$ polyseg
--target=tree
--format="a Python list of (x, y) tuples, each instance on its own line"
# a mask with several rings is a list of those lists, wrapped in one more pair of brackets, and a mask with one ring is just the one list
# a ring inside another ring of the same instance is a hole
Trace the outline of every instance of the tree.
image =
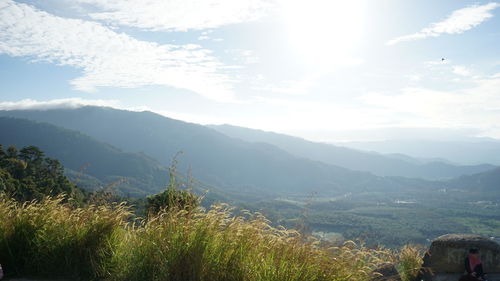
[[(28, 146), (23, 148), (19, 151), (13, 146), (9, 147), (5, 156), (0, 152), (0, 157), (3, 157), (0, 162), (0, 191), (20, 201), (29, 201), (35, 199), (39, 200), (48, 195), (53, 196), (63, 193), (81, 203), (84, 198), (84, 192), (73, 184), (69, 180), (64, 174), (64, 169), (58, 160), (44, 157), (44, 152), (37, 147), (33, 146)], [(0, 146), (0, 151), (4, 152), (3, 151)]]
[(44, 154), (38, 147), (34, 146), (28, 146), (23, 148), (19, 151), (19, 155), (18, 158), (26, 162), (38, 162), (43, 160)]
[(7, 158), (16, 158), (18, 153), (18, 151), (16, 147), (14, 146), (9, 146), (7, 150)]
[(0, 161), (1, 161), (6, 158), (6, 154), (4, 150), (3, 151), (3, 146), (4, 145), (0, 144)]

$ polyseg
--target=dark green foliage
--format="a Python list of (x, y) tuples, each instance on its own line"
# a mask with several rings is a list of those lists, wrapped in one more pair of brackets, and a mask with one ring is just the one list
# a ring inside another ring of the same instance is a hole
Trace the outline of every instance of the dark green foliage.
[(13, 198), (19, 201), (41, 200), (45, 196), (53, 196), (63, 193), (67, 194), (78, 202), (82, 202), (84, 196), (83, 192), (67, 179), (64, 174), (64, 169), (58, 160), (45, 157), (43, 152), (38, 148), (34, 146), (27, 146), (18, 151), (15, 146), (10, 146), (5, 154), (1, 145), (0, 147), (0, 193), (4, 193)]
[(154, 214), (158, 213), (161, 209), (169, 209), (174, 208), (191, 210), (199, 205), (199, 200), (197, 196), (189, 192), (184, 190), (180, 190), (169, 186), (166, 190), (158, 194), (154, 195), (147, 198), (147, 203), (146, 207), (149, 213)]

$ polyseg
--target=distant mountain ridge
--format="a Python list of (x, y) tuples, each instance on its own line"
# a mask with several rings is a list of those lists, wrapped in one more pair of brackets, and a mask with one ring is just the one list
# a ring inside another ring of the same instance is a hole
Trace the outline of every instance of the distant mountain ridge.
[(452, 179), (449, 183), (450, 188), (457, 188), (466, 190), (470, 190), (482, 193), (490, 194), (493, 192), (500, 193), (500, 168), (499, 168), (473, 175), (463, 176), (458, 178)]
[(79, 179), (87, 183), (91, 182), (93, 186), (87, 188), (96, 188), (100, 185), (119, 183), (118, 187), (125, 195), (140, 196), (156, 193), (166, 187), (168, 176), (168, 170), (156, 161), (144, 155), (124, 152), (108, 144), (97, 141), (79, 132), (58, 127), (51, 124), (35, 122), (23, 119), (0, 117), (0, 143), (6, 147), (14, 144), (18, 148), (30, 145), (34, 145), (40, 148), (50, 157), (58, 159), (69, 170), (69, 176), (75, 180)]
[(341, 145), (355, 149), (367, 151), (375, 151), (381, 153), (402, 153), (413, 157), (424, 158), (433, 158), (437, 157), (446, 159), (456, 163), (461, 163), (469, 165), (474, 165), (480, 163), (489, 163), (495, 165), (500, 165), (500, 140), (485, 138), (469, 138), (461, 140), (440, 140), (388, 140), (384, 141), (352, 142), (338, 143), (335, 145)]
[(430, 179), (441, 179), (452, 178), (464, 175), (469, 175), (484, 172), (495, 168), (495, 166), (486, 164), (469, 166), (460, 166), (442, 162), (426, 162), (404, 155), (385, 155), (361, 151), (345, 147), (337, 146), (330, 144), (312, 142), (300, 138), (276, 133), (239, 127), (228, 125), (211, 125), (210, 127), (228, 136), (252, 142), (259, 142), (273, 144), (296, 156), (309, 158), (329, 164), (343, 167), (354, 170), (370, 172), (380, 176), (397, 176)]
[(314, 191), (324, 194), (341, 194), (347, 192), (356, 192), (376, 190), (381, 191), (428, 188), (435, 187), (436, 183), (420, 180), (378, 177), (366, 172), (353, 171), (348, 169), (293, 155), (271, 144), (259, 143), (252, 143), (229, 137), (211, 128), (172, 119), (150, 112), (136, 112), (98, 107), (83, 107), (74, 109), (0, 111), (0, 115), (21, 118), (50, 123), (85, 134), (101, 142), (108, 143), (124, 151), (137, 153), (141, 152), (165, 165), (170, 164), (171, 158), (180, 151), (184, 152), (180, 157), (179, 168), (184, 171), (191, 170), (194, 177), (204, 182), (244, 196), (258, 195), (265, 198), (271, 194), (309, 194)]

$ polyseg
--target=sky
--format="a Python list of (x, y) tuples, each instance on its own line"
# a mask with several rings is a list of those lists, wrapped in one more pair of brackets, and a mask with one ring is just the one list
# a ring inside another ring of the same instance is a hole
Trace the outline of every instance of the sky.
[(413, 138), (417, 139), (483, 137), (500, 138), (500, 1), (426, 0), (189, 0), (0, 0), (0, 109), (42, 109), (99, 105), (132, 110), (149, 110), (173, 118), (201, 124), (228, 124), (284, 133), (324, 142)]

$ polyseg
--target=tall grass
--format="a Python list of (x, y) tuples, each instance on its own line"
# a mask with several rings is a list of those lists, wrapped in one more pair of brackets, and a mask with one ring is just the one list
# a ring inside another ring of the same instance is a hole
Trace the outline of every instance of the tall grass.
[(199, 212), (192, 214), (183, 210), (172, 211), (160, 213), (155, 219), (143, 222), (142, 226), (135, 229), (120, 246), (115, 257), (116, 267), (122, 269), (111, 278), (115, 280), (180, 280), (273, 280), (279, 281), (294, 280), (368, 280), (372, 270), (390, 254), (388, 251), (370, 250), (350, 242), (341, 247), (333, 248), (319, 247), (317, 241), (307, 239), (296, 231), (273, 228), (262, 215), (248, 213), (244, 216), (234, 217), (227, 205), (217, 205), (207, 212)]
[(29, 276), (64, 277), (80, 278), (87, 280), (108, 276), (108, 268), (118, 241), (117, 236), (123, 229), (122, 225), (129, 213), (122, 205), (111, 206), (90, 206), (83, 208), (73, 208), (70, 203), (62, 203), (65, 197), (47, 198), (40, 202), (29, 202), (22, 204), (16, 202), (3, 196), (0, 200), (0, 257), (5, 269), (17, 275)]
[(422, 246), (414, 245), (404, 245), (400, 250), (398, 254), (398, 261), (396, 267), (400, 276), (402, 281), (411, 281), (415, 280), (420, 272), (421, 272), (425, 250)]
[(292, 230), (271, 227), (269, 221), (260, 214), (245, 212), (240, 216), (232, 216), (231, 208), (226, 205), (217, 205), (206, 211), (202, 209), (165, 209), (156, 215), (138, 222), (128, 223), (129, 211), (122, 205), (76, 208), (67, 203), (62, 203), (62, 198), (48, 198), (39, 203), (33, 202), (22, 205), (4, 197), (0, 201), (0, 256), (5, 269), (24, 275), (79, 278), (83, 280), (102, 279), (113, 281), (130, 280), (173, 280), (189, 280), (229, 281), (233, 280), (278, 281), (310, 280), (353, 281), (370, 280), (373, 271), (378, 265), (393, 259), (393, 253), (383, 249), (370, 249), (350, 241), (339, 247), (320, 246), (319, 242)]

